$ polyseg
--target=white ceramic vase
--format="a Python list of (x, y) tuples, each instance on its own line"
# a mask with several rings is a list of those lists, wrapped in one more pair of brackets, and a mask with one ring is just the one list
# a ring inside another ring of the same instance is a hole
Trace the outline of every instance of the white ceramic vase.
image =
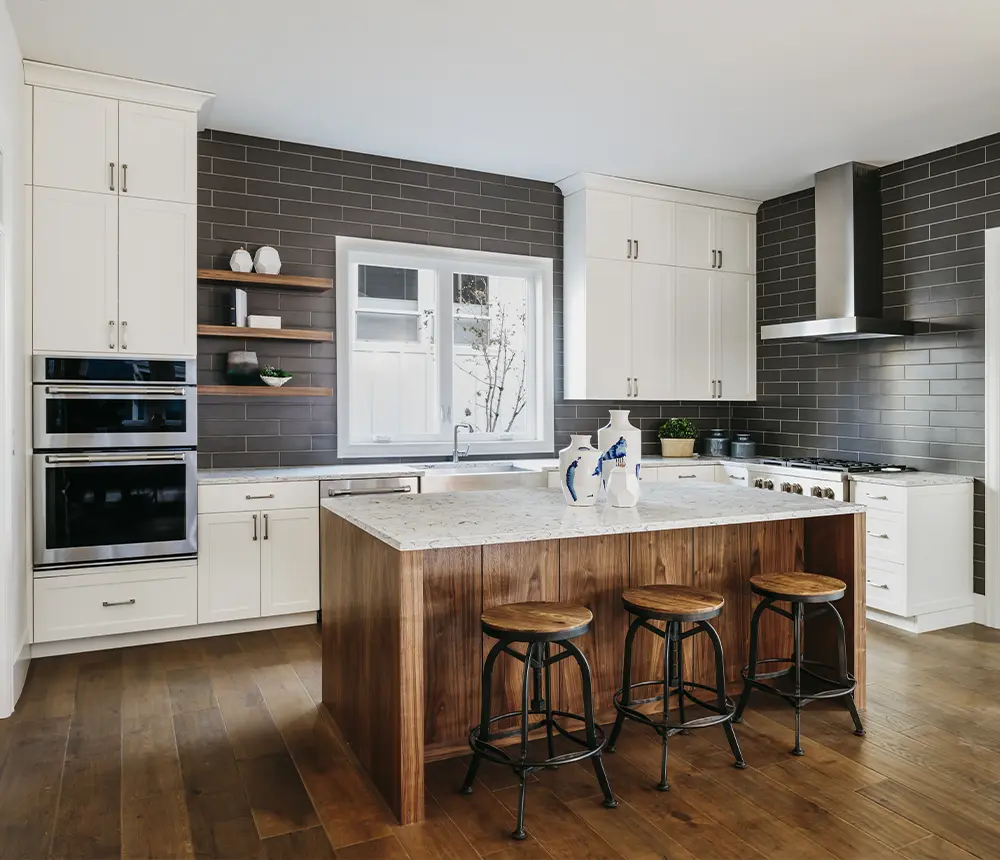
[(627, 466), (615, 466), (610, 469), (610, 474), (607, 480), (607, 498), (611, 506), (619, 508), (628, 508), (636, 506), (639, 498), (639, 480), (634, 470)]
[(601, 480), (600, 473), (600, 464), (601, 452), (591, 446), (591, 435), (571, 435), (569, 446), (559, 452), (559, 464), (560, 484), (566, 501), (570, 506), (579, 507), (593, 506), (596, 502)]
[(242, 247), (233, 252), (230, 259), (230, 266), (232, 271), (240, 273), (250, 273), (253, 268), (253, 259), (245, 248)]
[(602, 454), (602, 481), (607, 488), (610, 469), (615, 466), (627, 468), (638, 481), (641, 456), (641, 431), (628, 421), (629, 410), (610, 410), (610, 422), (598, 431), (598, 449)]
[(264, 274), (275, 275), (280, 273), (281, 263), (277, 250), (269, 246), (261, 246), (256, 252), (254, 256), (254, 268), (257, 273)]

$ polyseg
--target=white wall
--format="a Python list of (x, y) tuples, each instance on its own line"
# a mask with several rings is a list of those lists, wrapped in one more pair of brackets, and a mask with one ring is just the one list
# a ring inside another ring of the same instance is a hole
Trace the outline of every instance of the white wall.
[(0, 262), (0, 627), (0, 717), (9, 716), (23, 685), (28, 660), (20, 660), (27, 638), (26, 517), (28, 446), (26, 435), (27, 329), (25, 267), (24, 163), (25, 105), (21, 51), (4, 3), (0, 7), (0, 150), (4, 156), (0, 178), (0, 226), (2, 230)]

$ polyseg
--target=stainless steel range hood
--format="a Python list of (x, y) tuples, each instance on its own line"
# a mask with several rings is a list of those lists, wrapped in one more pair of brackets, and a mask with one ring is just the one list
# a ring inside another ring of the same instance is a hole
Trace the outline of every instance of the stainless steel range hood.
[(873, 166), (850, 162), (818, 173), (815, 180), (816, 264), (816, 318), (812, 320), (761, 326), (761, 340), (846, 340), (902, 336), (913, 333), (913, 324), (899, 320), (887, 320), (882, 317), (882, 226), (879, 170)]

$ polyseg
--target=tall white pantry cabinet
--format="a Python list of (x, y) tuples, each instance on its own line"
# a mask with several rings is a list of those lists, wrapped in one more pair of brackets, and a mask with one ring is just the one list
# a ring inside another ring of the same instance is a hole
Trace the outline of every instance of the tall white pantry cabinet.
[(196, 357), (197, 114), (208, 94), (26, 61), (24, 78), (29, 87), (32, 136), (29, 183), (32, 187), (32, 346), (34, 353), (87, 355), (130, 354), (154, 357)]
[(566, 399), (751, 401), (756, 399), (756, 212), (759, 202), (592, 174), (578, 174), (558, 183), (564, 194), (564, 386)]

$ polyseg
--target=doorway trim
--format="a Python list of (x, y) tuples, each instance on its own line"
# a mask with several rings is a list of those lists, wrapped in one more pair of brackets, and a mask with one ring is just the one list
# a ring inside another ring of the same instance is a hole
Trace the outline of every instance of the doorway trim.
[(985, 477), (985, 596), (977, 596), (976, 621), (991, 627), (1000, 627), (1000, 227), (985, 230), (985, 424), (986, 430)]

